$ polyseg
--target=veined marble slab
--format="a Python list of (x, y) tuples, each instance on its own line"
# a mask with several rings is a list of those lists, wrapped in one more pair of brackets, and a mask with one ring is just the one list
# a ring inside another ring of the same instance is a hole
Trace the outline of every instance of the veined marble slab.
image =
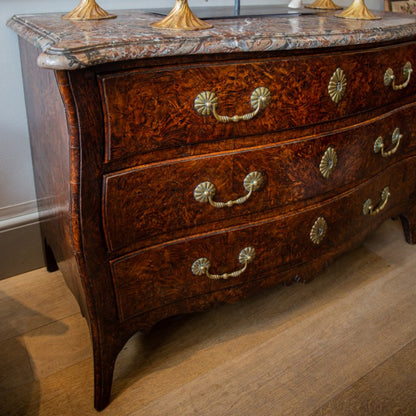
[(379, 12), (383, 19), (370, 21), (342, 19), (335, 17), (333, 13), (301, 16), (246, 18), (209, 20), (215, 28), (198, 31), (163, 30), (150, 27), (150, 23), (160, 20), (160, 16), (140, 10), (111, 11), (117, 15), (116, 19), (93, 21), (70, 21), (62, 19), (63, 13), (51, 13), (13, 16), (7, 23), (18, 35), (41, 49), (38, 59), (39, 66), (54, 69), (71, 70), (111, 62), (154, 57), (240, 52), (286, 50), (318, 48), (385, 42), (416, 37), (416, 17), (408, 15)]

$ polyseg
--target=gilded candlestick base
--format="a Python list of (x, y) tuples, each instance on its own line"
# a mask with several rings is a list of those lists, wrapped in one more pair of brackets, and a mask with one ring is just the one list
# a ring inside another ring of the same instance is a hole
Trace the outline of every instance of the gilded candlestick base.
[(306, 5), (303, 7), (315, 9), (332, 10), (338, 10), (342, 9), (342, 7), (337, 5), (331, 0), (316, 0), (315, 2), (309, 5)]
[(363, 0), (354, 0), (350, 6), (339, 14), (335, 15), (336, 17), (349, 19), (370, 20), (376, 20), (382, 18), (373, 14), (366, 6)]
[(93, 0), (81, 0), (78, 6), (71, 12), (63, 16), (62, 18), (68, 20), (96, 20), (116, 18), (116, 15), (110, 14), (103, 9)]
[(160, 21), (151, 24), (151, 26), (162, 29), (187, 30), (197, 30), (208, 29), (213, 27), (212, 25), (202, 20), (195, 16), (189, 7), (187, 0), (176, 0), (174, 6), (172, 10), (165, 18)]

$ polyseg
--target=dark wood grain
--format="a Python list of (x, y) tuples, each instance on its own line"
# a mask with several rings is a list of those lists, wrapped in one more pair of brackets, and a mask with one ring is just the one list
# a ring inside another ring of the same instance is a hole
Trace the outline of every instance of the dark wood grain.
[[(391, 67), (399, 79), (404, 65), (415, 53), (415, 47), (389, 47), (348, 54), (342, 53), (279, 58), (221, 65), (199, 65), (146, 69), (99, 76), (103, 100), (106, 128), (106, 161), (148, 152), (196, 143), (205, 143), (225, 138), (230, 138), (285, 130), (333, 120), (384, 105), (391, 104), (416, 91), (414, 84), (399, 93), (384, 85), (383, 76), (386, 69)], [(271, 104), (252, 120), (235, 123), (219, 123), (211, 116), (200, 116), (194, 109), (194, 101), (198, 94), (204, 91), (213, 91), (219, 99), (218, 112), (223, 115), (245, 114), (251, 112), (250, 95), (256, 87), (267, 87), (271, 92)], [(347, 78), (347, 90), (343, 99), (336, 105), (328, 95), (328, 84), (332, 75), (338, 67), (342, 68)]]
[[(42, 233), (89, 323), (94, 351), (95, 407), (102, 410), (110, 400), (112, 377), (116, 357), (127, 340), (138, 330), (147, 330), (160, 320), (173, 315), (203, 310), (220, 303), (236, 301), (278, 283), (308, 281), (339, 255), (361, 243), (388, 216), (401, 216), (408, 241), (414, 243), (416, 238), (415, 132), (414, 128), (416, 83), (396, 93), (384, 87), (382, 80), (386, 66), (391, 66), (397, 75), (416, 48), (416, 42), (322, 51), (298, 51), (292, 55), (282, 52), (191, 58), (185, 57), (125, 62), (68, 72), (41, 70), (36, 65), (37, 50), (21, 41), (22, 63), (33, 158), (40, 211), (50, 214), (42, 224)], [(193, 111), (193, 101), (198, 92), (212, 88), (221, 102), (218, 110), (222, 115), (249, 112), (248, 100), (252, 90), (259, 85), (270, 86), (274, 98), (268, 108), (250, 122), (220, 124)], [(245, 205), (222, 211), (193, 201), (192, 191), (200, 181), (211, 180), (217, 188), (216, 200), (234, 199), (244, 194), (241, 181), (252, 169), (264, 172), (265, 184)], [(257, 257), (241, 281), (212, 281), (189, 274), (192, 261), (203, 256), (211, 259), (213, 273), (230, 272), (241, 266), (237, 261), (239, 251), (248, 245), (256, 246)], [(344, 99), (336, 106), (327, 95), (327, 82), (337, 66), (345, 70), (349, 85)], [(388, 147), (391, 133), (398, 126), (404, 135), (397, 155), (383, 159), (372, 151), (374, 140), (382, 134)], [(369, 197), (376, 203), (385, 185), (390, 185), (392, 196), (384, 211), (373, 217), (362, 215), (362, 203)], [(339, 158), (337, 169), (329, 180), (323, 179), (317, 168), (323, 153), (329, 145), (335, 147)], [(317, 247), (309, 239), (310, 228), (318, 216), (325, 216), (329, 226), (327, 238)]]
[[(254, 214), (270, 216), (292, 211), (299, 207), (299, 201), (311, 200), (315, 202), (334, 196), (343, 190), (354, 186), (383, 170), (390, 164), (410, 155), (416, 148), (416, 132), (411, 127), (416, 114), (416, 107), (412, 105), (375, 120), (327, 135), (247, 150), (211, 155), (198, 158), (193, 157), (152, 165), (147, 165), (107, 175), (104, 179), (103, 219), (109, 250), (118, 250), (130, 245), (129, 250), (161, 242), (169, 235), (176, 238), (217, 228), (219, 220), (224, 227), (236, 224), (250, 214), (252, 219), (258, 218)], [(209, 181), (216, 186), (215, 201), (234, 200), (248, 193), (243, 186), (244, 177), (252, 171), (260, 171), (264, 178), (264, 185), (245, 203), (228, 208), (215, 208), (206, 203), (197, 202), (192, 194), (195, 188), (200, 182)], [(387, 150), (392, 147), (391, 138), (393, 130), (398, 127), (403, 135), (397, 154), (384, 158), (374, 152), (374, 143), (378, 136), (382, 136)], [(322, 157), (329, 146), (337, 152), (338, 162), (332, 175), (327, 179), (322, 176), (319, 167)]]
[(52, 71), (45, 71), (37, 67), (36, 62), (38, 51), (21, 39), (19, 39), (23, 72), (23, 78), (34, 172), (38, 207), (41, 219), (41, 231), (47, 253), (49, 265), (52, 269), (55, 261), (63, 272), (67, 283), (72, 292), (77, 299), (84, 314), (86, 309), (84, 291), (77, 270), (76, 260), (73, 255), (74, 241), (72, 237), (71, 222), (71, 207), (73, 201), (71, 189), (70, 154), (71, 144), (67, 124), (66, 113), (67, 109), (62, 101), (58, 87), (58, 79), (64, 74), (57, 74)]
[(103, 131), (102, 115), (98, 106), (92, 104), (99, 101), (94, 71), (74, 71), (68, 73), (70, 90), (66, 89), (61, 90), (62, 94), (73, 99), (76, 116), (73, 127), (73, 141), (79, 144), (81, 151), (71, 169), (78, 173), (79, 179), (78, 193), (75, 198), (74, 213), (78, 219), (77, 227), (78, 237), (78, 246), (82, 251), (78, 261), (81, 277), (85, 284), (89, 309), (89, 317), (93, 346), (94, 361), (95, 407), (99, 410), (103, 408), (108, 404), (110, 397), (113, 372), (116, 357), (126, 341), (134, 332), (131, 327), (123, 330), (119, 325), (119, 320), (116, 308), (115, 299), (107, 257), (99, 209), (101, 198), (103, 149), (102, 143)]
[[(392, 167), (372, 180), (335, 199), (311, 209), (306, 209), (296, 215), (292, 214), (263, 221), (255, 225), (251, 224), (178, 241), (133, 254), (112, 263), (119, 308), (122, 319), (180, 300), (194, 297), (201, 293), (217, 292), (225, 288), (240, 285), (249, 280), (260, 279), (269, 274), (273, 274), (278, 283), (280, 272), (310, 261), (317, 257), (328, 259), (344, 251), (346, 247), (357, 243), (364, 238), (363, 230), (367, 232), (387, 218), (402, 210), (415, 188), (415, 184), (404, 180), (408, 172), (414, 172), (416, 168), (416, 159), (412, 158)], [(242, 276), (225, 280), (211, 280), (204, 276), (194, 276), (191, 271), (191, 265), (197, 258), (208, 257), (212, 264), (211, 273), (220, 274), (232, 272), (241, 268), (238, 259), (239, 251), (246, 247), (255, 247), (256, 257)], [(363, 203), (370, 197), (376, 206), (380, 198), (381, 189), (389, 185), (392, 195), (385, 210), (376, 216), (363, 215)], [(319, 245), (315, 245), (309, 237), (312, 226), (318, 217), (324, 217), (328, 225), (327, 235)]]

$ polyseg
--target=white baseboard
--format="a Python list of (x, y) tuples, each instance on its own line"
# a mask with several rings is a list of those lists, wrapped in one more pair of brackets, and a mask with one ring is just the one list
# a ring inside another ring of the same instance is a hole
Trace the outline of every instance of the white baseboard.
[(9, 206), (0, 207), (0, 233), (4, 231), (8, 231), (12, 229), (20, 227), (39, 222), (39, 217), (36, 200), (32, 200), (25, 202)]
[(37, 210), (36, 201), (30, 201), (12, 206), (0, 207), (0, 279), (23, 273), (37, 268), (44, 267), (44, 262), (40, 232), (39, 215)]

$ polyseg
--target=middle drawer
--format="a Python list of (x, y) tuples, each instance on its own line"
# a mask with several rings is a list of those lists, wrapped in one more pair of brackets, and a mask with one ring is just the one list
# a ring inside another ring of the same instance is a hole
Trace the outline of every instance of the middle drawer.
[[(152, 239), (151, 243), (157, 243), (159, 238), (173, 232), (172, 238), (189, 234), (189, 230), (195, 227), (224, 220), (231, 224), (238, 217), (292, 205), (308, 199), (328, 197), (353, 184), (380, 171), (394, 161), (410, 153), (415, 145), (415, 134), (409, 129), (416, 107), (412, 105), (384, 116), (374, 121), (328, 135), (305, 139), (294, 142), (195, 158), (171, 161), (140, 167), (106, 175), (104, 181), (103, 222), (109, 250), (114, 251), (134, 244), (134, 248), (144, 247)], [(375, 153), (375, 144), (378, 137), (382, 138), (384, 158), (380, 149)], [(385, 154), (394, 149), (389, 156)]]

